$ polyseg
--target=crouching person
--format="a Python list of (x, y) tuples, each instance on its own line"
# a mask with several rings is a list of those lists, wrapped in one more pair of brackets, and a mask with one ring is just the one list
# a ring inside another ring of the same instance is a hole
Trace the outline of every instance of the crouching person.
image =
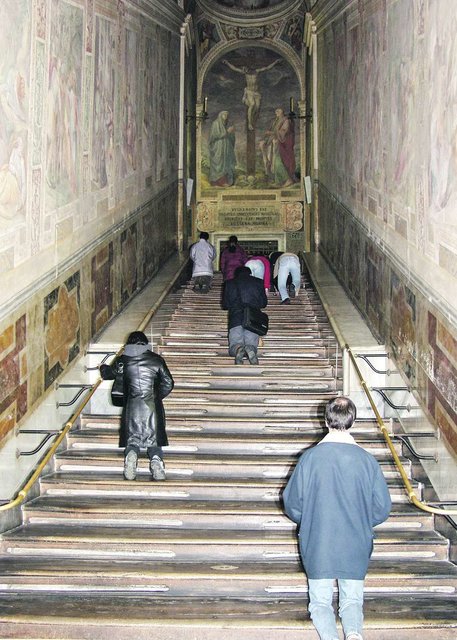
[(165, 426), (165, 414), (162, 401), (173, 389), (174, 381), (163, 358), (152, 351), (145, 333), (136, 331), (129, 335), (123, 354), (110, 365), (100, 365), (100, 372), (103, 379), (113, 379), (122, 372), (124, 387), (124, 401), (121, 419), (121, 446), (125, 446), (124, 457), (124, 476), (126, 480), (135, 480), (137, 473), (138, 457), (142, 449), (146, 449), (150, 462), (150, 470), (154, 480), (162, 480), (166, 478), (162, 447), (168, 444)]

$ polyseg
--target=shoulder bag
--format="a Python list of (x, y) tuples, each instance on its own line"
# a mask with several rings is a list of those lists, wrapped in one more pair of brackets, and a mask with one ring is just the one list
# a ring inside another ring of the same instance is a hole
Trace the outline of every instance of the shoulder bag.
[(124, 392), (123, 369), (123, 363), (119, 362), (117, 364), (117, 369), (115, 372), (115, 376), (111, 390), (111, 401), (114, 406), (120, 407), (124, 407)]
[(242, 302), (242, 300), (238, 283), (236, 285), (240, 302), (243, 308), (243, 314), (242, 327), (260, 336), (263, 336), (267, 334), (269, 325), (269, 318), (267, 314), (263, 312), (258, 308), (247, 305)]

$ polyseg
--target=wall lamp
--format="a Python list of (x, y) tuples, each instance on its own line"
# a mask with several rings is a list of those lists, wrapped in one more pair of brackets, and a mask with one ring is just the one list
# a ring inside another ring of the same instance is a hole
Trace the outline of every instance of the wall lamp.
[(207, 110), (208, 103), (208, 99), (206, 96), (204, 99), (203, 105), (203, 109), (198, 113), (193, 114), (189, 114), (187, 110), (186, 109), (185, 122), (187, 123), (192, 120), (199, 121), (203, 121), (207, 120), (209, 116)]
[(294, 99), (292, 96), (290, 99), (289, 112), (288, 117), (292, 119), (303, 119), (307, 121), (312, 121), (312, 110), (309, 110), (309, 112), (304, 114), (305, 115), (297, 115), (294, 110)]

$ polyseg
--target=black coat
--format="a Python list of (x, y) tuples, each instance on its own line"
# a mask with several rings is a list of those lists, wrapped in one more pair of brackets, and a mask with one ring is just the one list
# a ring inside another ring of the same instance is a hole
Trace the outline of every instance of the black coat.
[(263, 308), (267, 306), (268, 300), (265, 292), (263, 280), (254, 277), (250, 275), (241, 274), (241, 275), (232, 280), (225, 282), (222, 304), (223, 309), (228, 309), (228, 329), (242, 325), (243, 315), (243, 307), (247, 305), (256, 308)]
[(121, 446), (133, 445), (143, 449), (153, 446), (166, 446), (168, 442), (165, 427), (165, 414), (162, 401), (173, 389), (174, 381), (163, 358), (159, 355), (146, 349), (143, 353), (134, 356), (122, 355), (111, 365), (104, 365), (100, 368), (103, 379), (113, 379), (115, 374), (123, 370), (124, 394), (124, 405), (121, 420)]

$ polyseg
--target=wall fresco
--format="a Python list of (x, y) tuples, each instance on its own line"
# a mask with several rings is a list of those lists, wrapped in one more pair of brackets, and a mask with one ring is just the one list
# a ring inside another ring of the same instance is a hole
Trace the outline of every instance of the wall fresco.
[[(140, 286), (147, 282), (176, 248), (177, 168), (179, 77), (169, 69), (179, 67), (179, 30), (181, 25), (175, 1), (163, 0), (170, 7), (169, 29), (159, 26), (155, 8), (147, 6), (140, 19), (136, 2), (112, 0), (0, 0), (0, 41), (3, 53), (0, 68), (0, 336), (14, 334), (16, 326), (27, 326), (27, 333), (17, 334), (18, 353), (0, 354), (3, 374), (8, 374), (7, 395), (0, 400), (0, 439), (34, 406), (90, 340)], [(163, 120), (157, 128), (160, 89)], [(147, 229), (149, 237), (139, 237), (138, 229)]]
[(115, 130), (114, 107), (116, 84), (115, 59), (115, 29), (112, 22), (97, 15), (95, 23), (95, 68), (94, 77), (95, 81), (94, 92), (92, 130), (92, 177), (94, 189), (100, 189), (114, 182), (115, 176), (115, 163), (114, 142)]
[(30, 3), (25, 0), (6, 0), (0, 3), (0, 40), (3, 44), (0, 65), (0, 239), (12, 228), (25, 224), (27, 193), (27, 179), (28, 169), (26, 162), (28, 147), (28, 120), (30, 85)]
[(138, 129), (137, 125), (138, 111), (137, 97), (138, 91), (138, 75), (139, 53), (138, 34), (129, 29), (126, 29), (124, 42), (122, 75), (124, 79), (123, 87), (124, 91), (122, 102), (122, 118), (123, 122), (122, 133), (122, 177), (126, 177), (136, 170), (137, 166)]
[[(457, 155), (455, 151), (457, 112), (457, 43), (456, 39), (457, 17), (452, 0), (436, 0), (412, 2), (361, 0), (351, 5), (327, 25), (320, 21), (318, 45), (319, 59), (319, 230), (322, 250), (351, 297), (365, 316), (373, 332), (395, 356), (405, 379), (417, 392), (421, 401), (457, 452), (455, 392), (455, 355), (457, 324)], [(360, 289), (354, 287), (353, 277), (358, 270), (360, 274)], [(355, 246), (361, 259), (357, 267), (353, 253)], [(352, 239), (341, 241), (344, 233)], [(441, 343), (438, 334), (447, 336)]]
[(83, 12), (81, 8), (56, 0), (51, 1), (51, 47), (48, 70), (48, 90), (46, 100), (47, 105), (46, 172), (47, 195), (46, 200), (46, 207), (48, 211), (72, 201), (77, 196), (79, 177), (79, 158), (82, 68), (83, 50)]
[(203, 124), (201, 142), (201, 192), (203, 197), (210, 196), (219, 188), (234, 187), (244, 189), (258, 189), (299, 188), (300, 166), (300, 146), (294, 120), (288, 118), (290, 103), (289, 98), (293, 98), (296, 105), (300, 95), (298, 79), (289, 63), (279, 55), (264, 47), (240, 47), (236, 50), (221, 56), (210, 69), (203, 83), (203, 95), (207, 97), (210, 119)]

